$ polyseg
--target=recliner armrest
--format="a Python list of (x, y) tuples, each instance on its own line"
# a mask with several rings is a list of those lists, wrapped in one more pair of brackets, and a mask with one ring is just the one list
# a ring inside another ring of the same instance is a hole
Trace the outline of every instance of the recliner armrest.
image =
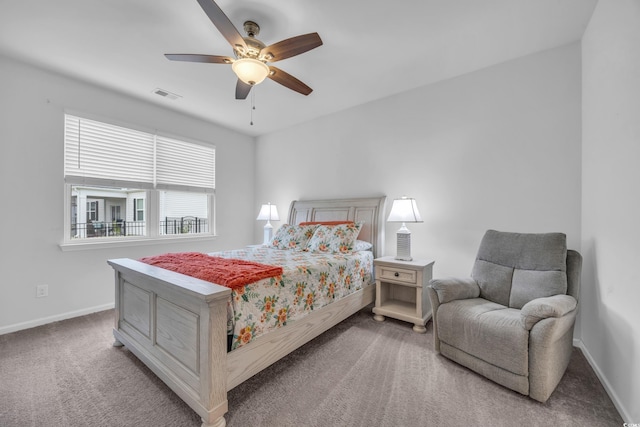
[(471, 278), (456, 278), (451, 277), (447, 278), (429, 280), (429, 286), (436, 291), (440, 304), (446, 303), (454, 300), (476, 298), (480, 296), (480, 289), (476, 281)]
[(534, 299), (523, 306), (521, 310), (521, 322), (523, 327), (527, 330), (531, 330), (536, 323), (543, 319), (554, 317), (560, 318), (576, 309), (577, 305), (576, 299), (569, 295), (556, 295), (554, 296)]

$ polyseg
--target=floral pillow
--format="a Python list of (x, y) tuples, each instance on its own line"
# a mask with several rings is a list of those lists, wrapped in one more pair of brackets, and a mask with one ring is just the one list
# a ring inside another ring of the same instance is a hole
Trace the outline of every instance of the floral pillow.
[(348, 253), (352, 251), (358, 235), (363, 224), (362, 222), (330, 226), (324, 225), (318, 226), (315, 231), (307, 246), (307, 251), (329, 253)]
[(311, 225), (303, 226), (299, 225), (283, 224), (277, 231), (269, 246), (278, 249), (288, 249), (301, 250), (305, 249), (309, 240), (313, 235), (318, 225)]

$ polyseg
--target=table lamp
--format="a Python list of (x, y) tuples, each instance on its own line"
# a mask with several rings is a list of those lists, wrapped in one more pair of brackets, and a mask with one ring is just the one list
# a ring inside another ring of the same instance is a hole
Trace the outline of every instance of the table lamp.
[(404, 196), (399, 199), (394, 199), (391, 211), (387, 220), (389, 222), (400, 222), (403, 224), (397, 232), (397, 252), (395, 260), (411, 261), (411, 232), (406, 226), (407, 222), (415, 223), (419, 222), (423, 222), (420, 216), (415, 199)]
[(263, 244), (268, 245), (271, 241), (272, 237), (273, 227), (270, 221), (279, 221), (279, 218), (276, 206), (270, 203), (266, 204), (262, 204), (257, 220), (266, 220), (267, 222), (264, 227), (264, 239)]

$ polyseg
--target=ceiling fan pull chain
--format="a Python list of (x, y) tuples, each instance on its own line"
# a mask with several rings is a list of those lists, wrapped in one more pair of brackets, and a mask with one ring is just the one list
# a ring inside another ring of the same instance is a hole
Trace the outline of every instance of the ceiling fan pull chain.
[(253, 113), (255, 109), (255, 88), (254, 88), (251, 93), (251, 118), (250, 125), (253, 126)]

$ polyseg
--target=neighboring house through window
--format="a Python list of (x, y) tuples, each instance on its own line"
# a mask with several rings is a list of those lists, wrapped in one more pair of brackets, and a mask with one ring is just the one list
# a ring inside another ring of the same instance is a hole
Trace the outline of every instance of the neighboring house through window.
[(162, 238), (168, 236), (213, 233), (213, 212), (215, 189), (215, 146), (127, 128), (67, 114), (65, 118), (65, 184), (66, 188), (65, 215), (65, 242), (69, 243), (98, 237), (127, 239), (134, 238)]

